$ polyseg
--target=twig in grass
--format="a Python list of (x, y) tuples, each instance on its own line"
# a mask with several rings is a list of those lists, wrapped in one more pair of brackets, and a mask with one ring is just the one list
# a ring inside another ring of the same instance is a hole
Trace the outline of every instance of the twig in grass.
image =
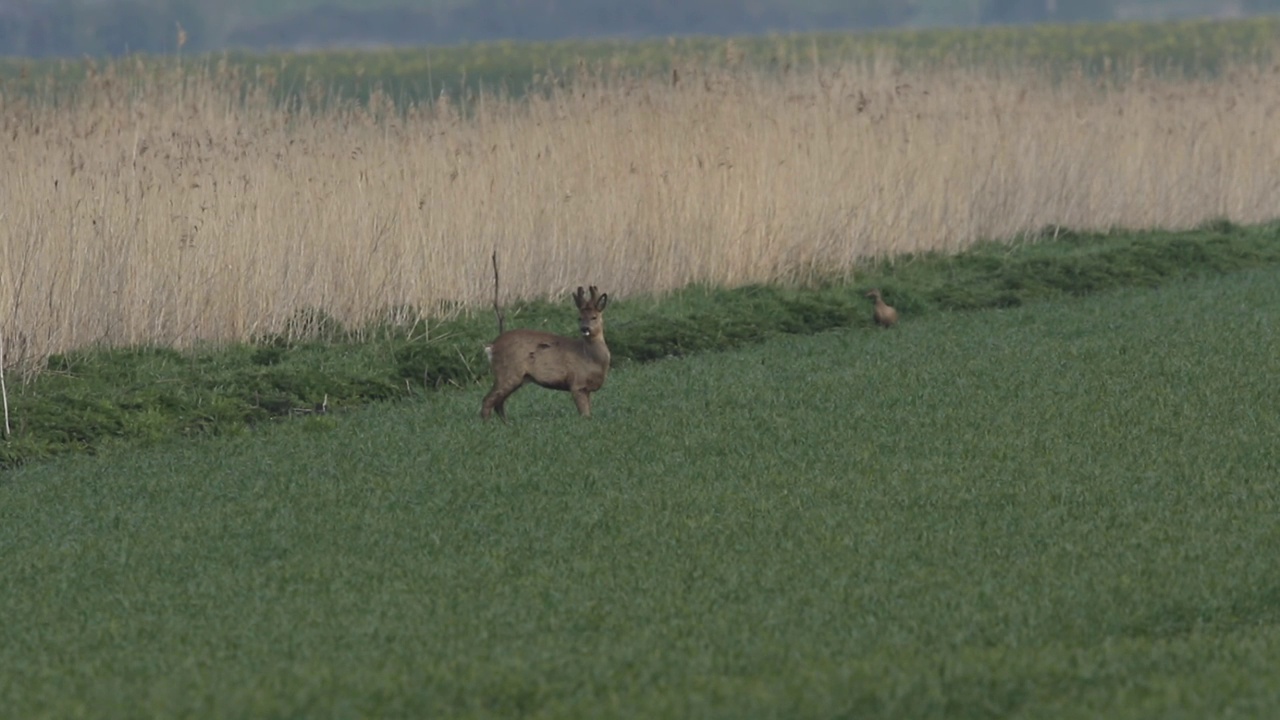
[(324, 415), (328, 413), (328, 397), (326, 392), (321, 403), (315, 404), (310, 407), (296, 407), (290, 408), (289, 413), (292, 415), (307, 415), (311, 414), (318, 415)]

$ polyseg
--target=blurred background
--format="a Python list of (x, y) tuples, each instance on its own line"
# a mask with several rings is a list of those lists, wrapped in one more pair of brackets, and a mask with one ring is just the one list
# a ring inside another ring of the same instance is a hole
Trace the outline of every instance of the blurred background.
[(41, 57), (175, 52), (180, 48), (185, 53), (227, 49), (282, 50), (438, 45), (497, 40), (553, 40), (571, 38), (633, 38), (682, 35), (734, 35), (817, 30), (854, 30), (893, 27), (931, 27), (1026, 23), (1243, 17), (1280, 11), (1280, 0), (0, 0), (0, 56)]

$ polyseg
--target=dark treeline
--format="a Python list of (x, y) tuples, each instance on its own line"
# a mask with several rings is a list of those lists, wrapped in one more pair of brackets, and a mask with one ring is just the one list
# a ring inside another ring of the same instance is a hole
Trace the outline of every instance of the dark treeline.
[[(326, 5), (266, 21), (232, 24), (217, 4), (198, 0), (0, 0), (0, 55), (38, 57), (174, 52), (182, 42), (187, 53), (231, 48), (272, 49), (375, 45), (432, 45), (504, 39), (533, 40), (598, 37), (632, 38), (692, 34), (720, 35), (833, 29), (871, 29), (925, 22), (924, 0), (848, 0), (843, 3), (798, 3), (791, 0), (470, 0), (451, 10), (438, 12), (415, 9), (409, 1), (401, 8), (359, 9)], [(984, 0), (972, 22), (994, 23), (1102, 20), (1113, 18), (1118, 0)], [(1243, 10), (1255, 12), (1280, 9), (1280, 0), (1244, 0)]]

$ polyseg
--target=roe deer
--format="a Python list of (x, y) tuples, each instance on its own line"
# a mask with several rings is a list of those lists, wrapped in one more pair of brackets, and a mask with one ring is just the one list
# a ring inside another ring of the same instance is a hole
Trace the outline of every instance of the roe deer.
[(481, 417), (487, 420), (495, 409), (502, 420), (506, 421), (505, 402), (511, 394), (530, 381), (546, 388), (571, 392), (581, 416), (590, 416), (590, 393), (601, 389), (609, 370), (611, 357), (605, 339), (602, 315), (608, 301), (608, 294), (599, 294), (596, 286), (591, 286), (589, 298), (585, 297), (583, 288), (579, 287), (573, 297), (578, 308), (580, 337), (567, 337), (537, 330), (517, 329), (501, 333), (485, 350), (490, 362), (494, 377), (493, 387), (482, 402)]
[(897, 323), (898, 317), (897, 311), (892, 307), (886, 304), (883, 300), (879, 289), (873, 289), (865, 295), (869, 298), (874, 298), (875, 304), (873, 315), (873, 319), (876, 324), (888, 329)]

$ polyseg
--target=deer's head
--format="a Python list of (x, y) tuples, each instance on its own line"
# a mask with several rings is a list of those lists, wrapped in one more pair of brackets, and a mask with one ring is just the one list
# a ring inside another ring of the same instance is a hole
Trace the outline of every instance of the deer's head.
[(584, 339), (590, 340), (602, 337), (604, 331), (602, 314), (608, 302), (608, 294), (599, 294), (596, 286), (591, 286), (589, 290), (590, 296), (586, 298), (583, 287), (579, 287), (574, 296), (575, 303), (579, 311), (579, 328)]

